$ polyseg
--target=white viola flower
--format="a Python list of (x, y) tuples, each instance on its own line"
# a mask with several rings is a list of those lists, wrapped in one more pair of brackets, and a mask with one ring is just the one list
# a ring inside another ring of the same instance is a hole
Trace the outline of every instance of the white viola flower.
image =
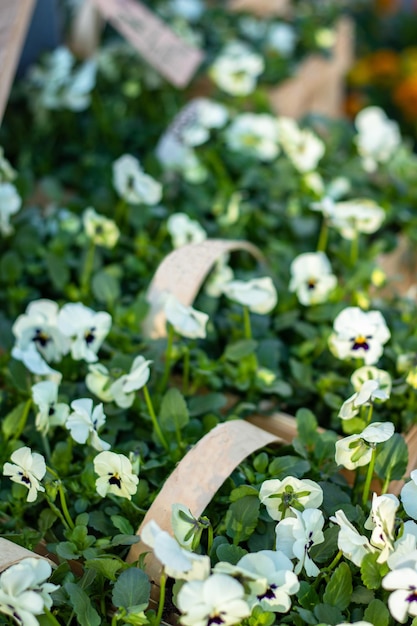
[(3, 467), (3, 474), (9, 477), (12, 481), (22, 485), (28, 489), (27, 502), (34, 502), (37, 498), (38, 492), (45, 492), (44, 488), (40, 483), (46, 472), (46, 466), (44, 457), (36, 452), (32, 453), (30, 447), (23, 447), (16, 450), (11, 456), (12, 463), (6, 462)]
[(199, 243), (203, 241), (207, 238), (207, 234), (200, 224), (195, 220), (190, 219), (185, 213), (176, 213), (169, 216), (167, 223), (167, 229), (171, 237), (174, 248), (178, 248), (191, 243)]
[(17, 360), (22, 361), (23, 363), (31, 373), (41, 376), (45, 376), (59, 384), (62, 378), (62, 374), (49, 366), (38, 351), (34, 343), (32, 343), (24, 350), (16, 346), (14, 346), (10, 355)]
[(410, 476), (410, 480), (403, 485), (400, 495), (403, 508), (408, 515), (417, 521), (417, 469), (411, 471)]
[(209, 626), (214, 623), (229, 626), (240, 623), (244, 618), (249, 617), (251, 611), (245, 599), (245, 591), (243, 586), (236, 580), (230, 576), (223, 574), (213, 574), (204, 581), (191, 581), (184, 584), (178, 592), (177, 605), (181, 613), (180, 623), (186, 626)]
[(322, 504), (323, 498), (323, 492), (320, 486), (310, 479), (300, 479), (290, 476), (286, 476), (283, 480), (277, 479), (270, 479), (263, 482), (260, 489), (259, 494), (260, 501), (265, 505), (271, 518), (278, 521), (287, 516), (294, 516), (294, 509), (302, 510), (311, 508), (316, 509)]
[(114, 221), (99, 214), (92, 207), (88, 207), (83, 213), (82, 217), (84, 229), (87, 236), (95, 245), (102, 246), (109, 249), (114, 248), (120, 236), (120, 232), (115, 222)]
[(210, 524), (206, 517), (197, 519), (191, 512), (190, 509), (181, 504), (176, 503), (172, 505), (171, 518), (171, 524), (175, 538), (181, 547), (192, 550), (194, 545), (198, 545), (204, 528), (207, 528)]
[(309, 191), (313, 192), (316, 196), (320, 197), (325, 193), (325, 188), (324, 181), (322, 177), (318, 172), (314, 171), (310, 171), (305, 173), (302, 177), (302, 181)]
[(96, 83), (97, 64), (95, 59), (89, 59), (82, 64), (79, 68), (74, 71), (70, 80), (61, 94), (61, 100), (59, 108), (65, 108), (74, 111), (81, 111), (87, 109), (91, 101), (91, 92), (94, 88)]
[(314, 211), (322, 213), (323, 217), (328, 220), (332, 215), (335, 204), (334, 199), (328, 195), (324, 195), (320, 200), (316, 202), (312, 202), (310, 205), (310, 209)]
[(231, 267), (228, 265), (229, 255), (222, 255), (216, 263), (213, 270), (209, 276), (205, 285), (205, 292), (210, 296), (214, 298), (220, 297), (223, 292), (224, 285), (230, 282), (234, 279), (234, 273)]
[(139, 390), (147, 384), (150, 376), (150, 370), (149, 365), (153, 362), (145, 359), (143, 356), (139, 356), (134, 359), (129, 374), (124, 374), (110, 385), (109, 392), (111, 393), (113, 401), (121, 408), (129, 408), (133, 403), (135, 395), (133, 392)]
[(362, 406), (369, 406), (377, 399), (382, 401), (387, 400), (389, 396), (386, 391), (380, 388), (380, 384), (378, 380), (366, 380), (362, 385), (359, 391), (356, 392), (343, 403), (338, 415), (343, 420), (348, 420), (358, 415)]
[(226, 123), (229, 117), (228, 109), (223, 105), (207, 98), (199, 98), (192, 101), (191, 104), (195, 104), (195, 114), (189, 120), (185, 120), (184, 126), (179, 131), (181, 141), (187, 145), (192, 147), (201, 145), (207, 141), (210, 137), (210, 130), (214, 128), (222, 128)]
[(398, 498), (392, 494), (385, 494), (378, 496), (375, 492), (373, 495), (372, 506), (370, 514), (364, 525), (365, 529), (372, 530), (372, 534), (370, 540), (370, 544), (382, 552), (376, 561), (380, 563), (386, 562), (390, 554), (394, 549), (396, 513), (400, 505)]
[(58, 383), (51, 381), (42, 381), (32, 386), (32, 398), (38, 409), (35, 420), (35, 428), (45, 436), (48, 432), (50, 427), (55, 426), (64, 426), (66, 420), (69, 414), (69, 406), (65, 403), (58, 403)]
[(153, 549), (155, 557), (161, 562), (167, 575), (175, 579), (188, 580), (204, 580), (209, 576), (210, 570), (210, 557), (196, 554), (181, 547), (177, 541), (167, 532), (161, 529), (155, 521), (151, 520), (143, 528), (140, 535), (141, 540), (147, 545)]
[(266, 45), (270, 48), (279, 53), (282, 57), (287, 58), (293, 54), (295, 48), (297, 37), (294, 27), (284, 22), (276, 22), (269, 25), (266, 37)]
[(192, 184), (198, 184), (204, 182), (208, 175), (208, 171), (197, 156), (193, 148), (185, 144), (181, 139), (172, 133), (167, 132), (159, 139), (156, 149), (156, 155), (159, 161), (165, 170), (178, 173), (183, 176), (186, 181)]
[[(253, 579), (248, 581), (249, 593), (247, 599), (251, 608), (258, 605), (266, 611), (285, 613), (291, 608), (291, 595), (296, 594), (300, 586), (297, 575), (293, 571), (293, 565), (289, 558), (281, 550), (263, 550), (258, 552), (245, 554), (236, 565)], [(265, 584), (259, 590), (259, 583), (264, 580)]]
[(136, 493), (139, 481), (138, 476), (133, 473), (132, 465), (129, 459), (125, 455), (107, 451), (103, 451), (98, 454), (93, 461), (95, 473), (100, 477), (96, 479), (96, 490), (100, 496), (106, 497), (108, 493), (130, 500), (132, 496)]
[(382, 580), (382, 588), (393, 591), (388, 598), (388, 608), (393, 618), (400, 623), (406, 623), (408, 616), (417, 617), (417, 570), (410, 567), (403, 567), (389, 572)]
[(118, 194), (127, 202), (134, 205), (140, 204), (155, 205), (162, 199), (162, 185), (152, 177), (144, 173), (138, 160), (131, 155), (126, 154), (117, 159), (113, 164), (113, 184)]
[(301, 304), (308, 306), (324, 302), (328, 299), (329, 293), (337, 286), (337, 278), (332, 272), (330, 263), (326, 255), (322, 252), (314, 252), (310, 253), (303, 253), (297, 256), (292, 262), (290, 267), (291, 279), (289, 285), (289, 291), (295, 292)]
[(278, 141), (279, 137), (279, 130), (277, 120), (273, 116), (266, 113), (259, 114), (248, 112), (239, 114), (228, 127), (225, 132), (225, 140), (227, 145), (230, 150), (251, 156), (259, 159), (263, 161), (271, 161), (279, 154), (280, 150)]
[(86, 377), (85, 382), (87, 388), (91, 393), (95, 394), (98, 398), (104, 402), (110, 402), (114, 400), (114, 397), (110, 387), (112, 379), (108, 370), (105, 366), (99, 363), (94, 363), (88, 365), (89, 372)]
[(339, 358), (343, 360), (350, 358), (363, 358), (366, 365), (372, 365), (377, 362), (383, 352), (383, 346), (390, 338), (391, 334), (382, 315), (379, 311), (363, 311), (358, 307), (347, 307), (340, 312), (334, 321), (333, 332), (329, 340), (329, 345), (333, 353)]
[(412, 520), (408, 520), (402, 524), (402, 535), (394, 543), (394, 550), (389, 555), (387, 559), (387, 564), (391, 570), (397, 569), (401, 567), (411, 567), (417, 570), (417, 524)]
[(310, 551), (313, 546), (324, 542), (324, 536), (323, 532), (324, 518), (322, 513), (319, 509), (313, 508), (306, 509), (301, 512), (299, 510), (292, 508), (292, 512), (295, 517), (287, 517), (279, 521), (276, 527), (276, 549), (281, 551), (290, 558), (296, 558), (298, 561), (295, 567), (295, 573), (299, 574), (303, 568), (308, 576), (316, 576), (321, 572), (310, 556)]
[(368, 464), (371, 459), (373, 450), (376, 444), (384, 442), (391, 438), (394, 433), (394, 425), (390, 422), (374, 422), (368, 426), (359, 434), (354, 434), (337, 441), (335, 445), (336, 449), (335, 458), (336, 463), (343, 466), (347, 469), (352, 470)]
[(239, 280), (234, 280), (228, 283), (223, 286), (223, 294), (231, 300), (247, 307), (251, 312), (261, 314), (267, 314), (271, 312), (277, 304), (278, 298), (276, 289), (270, 277), (265, 277), (261, 278), (257, 278), (245, 281)]
[(282, 148), (289, 159), (297, 171), (301, 173), (306, 173), (315, 170), (320, 160), (323, 156), (325, 152), (325, 146), (322, 140), (309, 129), (301, 129), (296, 122), (290, 118), (282, 117), (278, 120), (280, 143)]
[(82, 444), (86, 442), (98, 451), (108, 450), (111, 445), (100, 439), (97, 433), (105, 423), (106, 419), (103, 409), (103, 405), (100, 404), (93, 408), (93, 401), (89, 398), (82, 398), (72, 401), (71, 406), (72, 412), (69, 416), (65, 424), (73, 439), (78, 443)]
[(200, 0), (169, 0), (169, 8), (174, 14), (183, 18), (187, 21), (194, 22), (198, 20), (202, 15), (205, 9), (204, 3)]
[(338, 535), (338, 547), (347, 559), (351, 560), (356, 565), (360, 567), (363, 559), (367, 554), (375, 552), (375, 548), (373, 548), (369, 542), (368, 538), (360, 534), (350, 521), (347, 518), (343, 510), (337, 510), (335, 515), (330, 517), (330, 520), (339, 525), (340, 529)]
[(352, 374), (350, 380), (356, 392), (360, 391), (364, 383), (369, 380), (373, 380), (378, 381), (379, 389), (386, 393), (388, 399), (390, 395), (392, 387), (392, 379), (390, 374), (386, 371), (373, 366), (369, 366), (365, 365), (355, 370)]
[(330, 225), (336, 229), (344, 239), (351, 240), (357, 237), (359, 233), (371, 234), (376, 232), (381, 226), (385, 218), (385, 210), (373, 200), (363, 198), (334, 202), (330, 215)]
[(190, 306), (186, 306), (180, 303), (173, 294), (169, 294), (165, 301), (164, 310), (167, 321), (172, 325), (176, 333), (183, 337), (190, 338), (206, 338), (206, 327), (209, 317), (208, 315), (195, 309)]
[(13, 228), (10, 223), (10, 217), (18, 212), (21, 207), (22, 201), (15, 186), (9, 182), (0, 182), (0, 233), (5, 236), (7, 236), (13, 233)]
[(46, 560), (33, 557), (28, 557), (6, 569), (0, 576), (0, 613), (11, 617), (18, 624), (22, 626), (38, 626), (39, 623), (35, 616), (43, 614), (45, 607), (49, 610), (52, 605), (51, 593), (60, 587), (46, 581), (52, 574), (51, 566)]
[[(20, 315), (13, 324), (12, 331), (16, 339), (15, 347), (12, 352), (13, 357), (23, 360), (26, 352), (28, 352), (28, 358), (25, 363), (30, 369), (29, 365), (33, 365), (33, 372), (39, 374), (49, 373), (47, 366), (45, 371), (39, 371), (42, 367), (42, 361), (57, 362), (69, 351), (69, 343), (58, 327), (58, 306), (56, 302), (46, 299), (41, 299), (30, 303), (27, 308), (25, 314)], [(33, 349), (35, 347), (41, 358), (37, 358)]]
[(98, 360), (97, 353), (101, 346), (111, 327), (112, 319), (110, 315), (106, 312), (96, 312), (81, 303), (68, 303), (63, 306), (58, 315), (58, 326), (61, 333), (71, 340), (71, 355), (74, 360), (84, 360), (90, 363)]
[(355, 119), (355, 125), (358, 132), (355, 141), (365, 171), (372, 172), (376, 170), (379, 164), (388, 162), (397, 150), (401, 144), (401, 135), (398, 123), (394, 120), (390, 120), (382, 109), (376, 106), (371, 106), (365, 108), (358, 113)]
[(240, 41), (232, 41), (226, 45), (209, 69), (209, 75), (216, 85), (222, 90), (230, 95), (239, 96), (243, 96), (248, 95), (253, 92), (256, 87), (258, 77), (264, 71), (264, 61), (262, 57), (256, 53), (244, 43)]

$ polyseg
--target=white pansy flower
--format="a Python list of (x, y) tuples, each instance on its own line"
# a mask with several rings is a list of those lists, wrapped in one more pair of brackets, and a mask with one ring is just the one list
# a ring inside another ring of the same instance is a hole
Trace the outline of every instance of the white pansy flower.
[(381, 551), (377, 561), (379, 563), (386, 562), (390, 554), (394, 549), (394, 536), (396, 517), (396, 513), (400, 505), (398, 498), (392, 494), (385, 494), (378, 496), (375, 492), (373, 495), (372, 506), (370, 514), (364, 525), (365, 528), (372, 531), (370, 543)]
[(13, 228), (10, 223), (10, 217), (18, 212), (21, 207), (22, 201), (15, 186), (9, 182), (0, 182), (0, 233), (6, 236), (13, 233)]
[(293, 54), (295, 48), (297, 36), (294, 27), (284, 22), (276, 22), (269, 25), (266, 37), (266, 45), (279, 53), (282, 57), (287, 58)]
[(38, 409), (35, 420), (35, 428), (45, 436), (51, 426), (63, 426), (69, 414), (69, 406), (65, 403), (58, 403), (58, 383), (51, 381), (42, 381), (32, 386), (32, 398)]
[(202, 15), (205, 9), (204, 3), (200, 0), (169, 0), (169, 9), (173, 14), (181, 17), (188, 21), (194, 22), (198, 20)]
[(145, 359), (143, 356), (137, 356), (134, 360), (128, 374), (124, 374), (110, 385), (109, 391), (112, 396), (113, 401), (121, 408), (129, 408), (133, 403), (135, 395), (133, 392), (139, 390), (147, 384), (150, 376), (150, 370), (149, 365), (153, 362)]
[(383, 352), (383, 345), (389, 340), (391, 335), (382, 315), (379, 311), (363, 311), (358, 307), (347, 307), (339, 313), (334, 322), (333, 330), (334, 331), (329, 340), (329, 344), (332, 351), (339, 359), (358, 358), (363, 358), (366, 365), (372, 365), (377, 362)]
[(207, 238), (207, 234), (200, 224), (197, 221), (190, 218), (184, 213), (177, 213), (170, 215), (167, 221), (167, 229), (171, 237), (174, 248), (178, 248), (190, 243), (199, 243), (203, 241)]
[(256, 53), (244, 43), (240, 41), (232, 41), (222, 50), (209, 69), (209, 75), (216, 85), (225, 92), (231, 95), (238, 96), (243, 96), (248, 95), (253, 92), (256, 86), (258, 77), (264, 71), (264, 61), (262, 57)]
[(278, 298), (276, 289), (270, 277), (258, 278), (245, 281), (239, 280), (234, 280), (228, 283), (223, 286), (223, 294), (231, 300), (247, 307), (251, 312), (261, 314), (267, 314), (271, 312), (277, 304)]
[(382, 579), (382, 588), (392, 591), (388, 599), (388, 607), (393, 618), (400, 623), (406, 623), (408, 616), (417, 617), (417, 570), (409, 567), (403, 567), (390, 572)]
[(110, 249), (114, 247), (119, 239), (120, 233), (119, 229), (114, 221), (99, 214), (91, 206), (84, 211), (82, 216), (83, 224), (86, 235), (96, 244)]
[(167, 532), (161, 529), (155, 521), (151, 520), (143, 528), (140, 535), (142, 541), (153, 549), (155, 557), (161, 562), (167, 575), (175, 579), (188, 580), (204, 580), (209, 576), (210, 570), (210, 558), (207, 556), (199, 555), (182, 548), (176, 540)]
[(88, 443), (94, 448), (99, 451), (110, 449), (110, 445), (98, 437), (98, 432), (105, 423), (106, 417), (103, 411), (103, 405), (99, 404), (93, 408), (93, 401), (89, 398), (81, 398), (72, 402), (71, 405), (72, 412), (69, 416), (66, 422), (66, 427), (70, 432), (73, 439), (78, 443)]
[(266, 507), (271, 518), (278, 521), (287, 516), (294, 516), (293, 509), (303, 510), (309, 508), (317, 508), (322, 504), (323, 498), (323, 492), (320, 486), (310, 479), (300, 479), (290, 476), (286, 476), (283, 480), (277, 479), (270, 479), (263, 482), (260, 489), (259, 496), (260, 500)]
[(115, 453), (108, 451), (103, 451), (94, 458), (94, 471), (99, 477), (96, 481), (96, 489), (99, 495), (104, 497), (109, 493), (131, 500), (132, 495), (136, 493), (139, 481), (138, 476), (133, 473), (131, 461), (125, 455)]
[(230, 576), (223, 574), (214, 574), (203, 581), (190, 581), (182, 586), (177, 597), (177, 605), (181, 613), (180, 622), (184, 626), (209, 626), (215, 623), (227, 626), (240, 623), (244, 618), (249, 617), (251, 611), (245, 599), (245, 590), (239, 582)]
[(33, 557), (28, 557), (13, 565), (0, 574), (0, 613), (11, 617), (18, 624), (22, 626), (38, 626), (39, 622), (35, 617), (44, 613), (45, 607), (49, 610), (52, 605), (51, 593), (60, 587), (46, 581), (52, 574), (51, 566), (46, 560)]
[(417, 524), (412, 520), (408, 520), (402, 524), (402, 535), (394, 543), (394, 550), (389, 555), (387, 561), (388, 566), (392, 570), (402, 567), (411, 567), (417, 570)]
[(227, 145), (230, 150), (258, 158), (263, 161), (271, 161), (279, 154), (280, 150), (278, 140), (279, 136), (279, 132), (277, 120), (273, 116), (266, 113), (260, 114), (248, 112), (239, 114), (228, 127), (225, 132), (225, 140)]
[(173, 327), (176, 333), (187, 338), (206, 338), (206, 327), (209, 317), (208, 315), (195, 309), (190, 306), (186, 306), (180, 303), (173, 294), (169, 294), (166, 298), (164, 308), (166, 319)]
[(371, 106), (365, 108), (356, 115), (355, 124), (358, 133), (355, 139), (359, 155), (361, 156), (363, 165), (365, 171), (372, 172), (376, 170), (379, 164), (388, 162), (401, 144), (401, 135), (398, 123), (394, 120), (390, 120), (382, 109), (376, 106)]
[(360, 198), (337, 202), (334, 202), (329, 216), (330, 220), (329, 224), (336, 229), (344, 239), (351, 240), (355, 238), (359, 233), (371, 234), (376, 232), (381, 226), (385, 218), (385, 213), (384, 209), (372, 200), (364, 198)]
[(214, 298), (220, 297), (223, 292), (224, 285), (232, 281), (234, 277), (234, 273), (231, 267), (228, 265), (229, 255), (222, 255), (216, 263), (213, 270), (209, 276), (205, 285), (205, 292), (210, 296)]
[(135, 205), (140, 204), (155, 205), (162, 199), (162, 187), (160, 183), (150, 176), (144, 173), (138, 160), (131, 155), (125, 154), (116, 160), (113, 164), (113, 184), (118, 194), (127, 202)]
[(366, 537), (360, 534), (347, 518), (343, 510), (337, 510), (335, 515), (330, 517), (330, 520), (339, 525), (340, 529), (338, 535), (338, 548), (343, 552), (344, 556), (350, 560), (360, 568), (363, 558), (370, 553), (375, 552), (375, 548), (373, 548)]
[(111, 402), (114, 398), (110, 388), (112, 378), (107, 368), (103, 365), (99, 363), (94, 363), (88, 365), (89, 372), (86, 377), (85, 381), (87, 389), (101, 400), (104, 402)]
[(301, 512), (299, 510), (292, 508), (293, 517), (287, 517), (278, 522), (276, 529), (276, 549), (280, 550), (290, 558), (296, 558), (298, 561), (295, 567), (295, 573), (299, 574), (303, 568), (308, 576), (316, 576), (321, 572), (310, 556), (310, 551), (313, 546), (324, 542), (324, 536), (323, 532), (324, 518), (322, 513), (319, 509), (313, 508), (306, 509)]
[(44, 376), (51, 380), (53, 380), (59, 384), (62, 379), (62, 374), (48, 365), (36, 348), (35, 344), (31, 343), (28, 347), (23, 350), (15, 345), (12, 350), (11, 356), (17, 360), (21, 361), (31, 373), (41, 376)]
[(377, 443), (383, 443), (392, 437), (394, 433), (394, 425), (390, 422), (374, 422), (368, 426), (359, 434), (355, 434), (337, 441), (335, 445), (336, 449), (335, 458), (337, 464), (343, 466), (347, 469), (352, 470), (358, 467), (366, 465), (370, 462), (373, 449)]
[(78, 360), (84, 360), (91, 363), (98, 360), (97, 353), (101, 346), (111, 327), (112, 319), (110, 315), (106, 312), (96, 312), (81, 303), (68, 303), (63, 306), (58, 315), (58, 327), (62, 334), (71, 340), (71, 354), (73, 359)]
[(295, 120), (281, 116), (278, 120), (280, 143), (285, 153), (297, 171), (301, 173), (305, 173), (315, 170), (318, 163), (325, 153), (325, 146), (322, 140), (309, 129), (301, 129)]
[(222, 128), (227, 122), (229, 115), (227, 108), (222, 104), (206, 98), (198, 98), (190, 103), (195, 105), (195, 115), (185, 122), (183, 128), (178, 131), (181, 141), (190, 146), (196, 146), (201, 145), (207, 141), (210, 137), (210, 130), (214, 128)]
[(291, 278), (288, 291), (295, 292), (301, 304), (307, 306), (324, 302), (328, 299), (328, 295), (337, 286), (337, 278), (332, 272), (330, 263), (326, 255), (322, 252), (314, 252), (299, 254), (292, 262), (290, 268)]
[[(22, 359), (23, 355), (28, 352), (30, 358), (24, 363), (28, 366), (33, 362), (34, 367), (39, 370), (43, 360), (48, 362), (59, 361), (69, 351), (69, 344), (68, 340), (58, 328), (58, 306), (56, 302), (46, 299), (41, 299), (30, 303), (27, 308), (25, 314), (20, 315), (13, 324), (12, 331), (16, 339), (15, 348), (12, 352), (13, 357)], [(50, 373), (47, 371), (40, 371), (30, 370), (37, 374)], [(36, 358), (33, 348), (35, 347), (41, 358)]]
[(12, 463), (6, 462), (3, 467), (3, 474), (9, 477), (12, 481), (22, 485), (28, 489), (27, 502), (33, 502), (36, 500), (38, 492), (45, 492), (44, 488), (40, 483), (46, 472), (46, 466), (44, 457), (36, 452), (32, 453), (30, 447), (23, 447), (16, 450), (11, 456)]
[(359, 391), (356, 392), (343, 403), (338, 415), (343, 420), (348, 420), (359, 414), (361, 406), (368, 406), (373, 403), (375, 399), (383, 401), (388, 399), (390, 397), (385, 390), (381, 389), (380, 384), (378, 380), (366, 380), (362, 385)]
[(350, 380), (356, 392), (360, 391), (363, 384), (368, 380), (373, 380), (377, 381), (380, 389), (386, 393), (388, 398), (390, 396), (392, 387), (392, 379), (390, 374), (386, 371), (373, 366), (367, 366), (365, 365), (355, 370), (352, 374)]
[(403, 485), (400, 495), (403, 508), (408, 515), (417, 521), (417, 469), (411, 471), (410, 476), (410, 480)]

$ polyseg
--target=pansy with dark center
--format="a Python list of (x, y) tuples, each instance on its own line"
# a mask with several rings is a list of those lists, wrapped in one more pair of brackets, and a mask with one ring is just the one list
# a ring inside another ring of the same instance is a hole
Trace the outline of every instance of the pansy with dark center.
[(84, 337), (87, 344), (88, 345), (94, 342), (95, 338), (95, 333), (96, 329), (95, 327), (91, 327), (91, 328), (85, 331)]
[(112, 485), (116, 485), (120, 490), (121, 488), (121, 479), (119, 475), (117, 474), (113, 474), (110, 472), (109, 471), (109, 476), (110, 476), (109, 480), (109, 484)]
[(32, 340), (36, 343), (40, 344), (41, 348), (45, 348), (50, 340), (51, 340), (50, 336), (41, 329), (37, 328), (39, 329), (35, 329), (35, 334)]
[(368, 342), (368, 341), (372, 339), (371, 335), (366, 336), (362, 335), (359, 335), (356, 337), (351, 338), (352, 344), (353, 342), (352, 349), (352, 350), (356, 350), (363, 349), (366, 351), (369, 350), (370, 346)]

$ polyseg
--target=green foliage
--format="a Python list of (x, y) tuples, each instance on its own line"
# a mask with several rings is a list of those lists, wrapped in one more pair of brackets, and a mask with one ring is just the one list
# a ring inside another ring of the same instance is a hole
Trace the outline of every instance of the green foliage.
[(349, 566), (345, 563), (341, 563), (333, 573), (326, 587), (323, 597), (324, 602), (343, 611), (349, 606), (352, 592), (352, 578)]
[(161, 426), (166, 432), (175, 432), (185, 427), (189, 421), (189, 414), (186, 402), (180, 391), (175, 388), (170, 388), (165, 394), (162, 400), (159, 417)]

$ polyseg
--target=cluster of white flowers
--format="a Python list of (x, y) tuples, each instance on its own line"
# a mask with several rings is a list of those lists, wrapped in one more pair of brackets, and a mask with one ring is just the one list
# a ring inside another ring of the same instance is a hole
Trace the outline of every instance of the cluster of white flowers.
[(401, 144), (401, 135), (398, 123), (389, 119), (383, 110), (376, 106), (370, 106), (365, 108), (359, 112), (355, 119), (355, 123), (358, 133), (355, 139), (359, 155), (361, 156), (364, 169), (369, 172), (375, 171), (379, 164), (383, 164), (389, 161), (395, 153)]
[(10, 617), (18, 624), (24, 626), (38, 626), (39, 622), (36, 616), (44, 614), (45, 609), (49, 610), (53, 604), (50, 594), (58, 589), (58, 585), (46, 582), (51, 575), (51, 566), (46, 560), (33, 557), (28, 557), (13, 565), (0, 574), (0, 613)]
[(61, 361), (62, 357), (70, 352), (73, 359), (94, 362), (98, 360), (97, 353), (110, 329), (112, 321), (111, 316), (106, 312), (96, 312), (81, 303), (67, 303), (60, 310), (56, 302), (46, 299), (40, 299), (29, 304), (25, 313), (19, 316), (13, 325), (12, 330), (16, 340), (12, 352), (12, 357), (22, 361), (32, 373), (40, 375), (54, 375), (60, 378), (60, 374), (49, 367), (48, 363)]
[(144, 172), (139, 161), (133, 156), (129, 154), (124, 154), (113, 163), (113, 184), (120, 197), (130, 204), (135, 205), (143, 204), (150, 205), (155, 205), (162, 199), (162, 185), (149, 175)]
[(15, 186), (12, 182), (16, 177), (16, 173), (8, 161), (4, 156), (4, 151), (0, 146), (0, 233), (5, 236), (9, 235), (13, 233), (13, 228), (10, 222), (10, 217), (18, 212), (21, 207), (22, 201), (20, 196)]

